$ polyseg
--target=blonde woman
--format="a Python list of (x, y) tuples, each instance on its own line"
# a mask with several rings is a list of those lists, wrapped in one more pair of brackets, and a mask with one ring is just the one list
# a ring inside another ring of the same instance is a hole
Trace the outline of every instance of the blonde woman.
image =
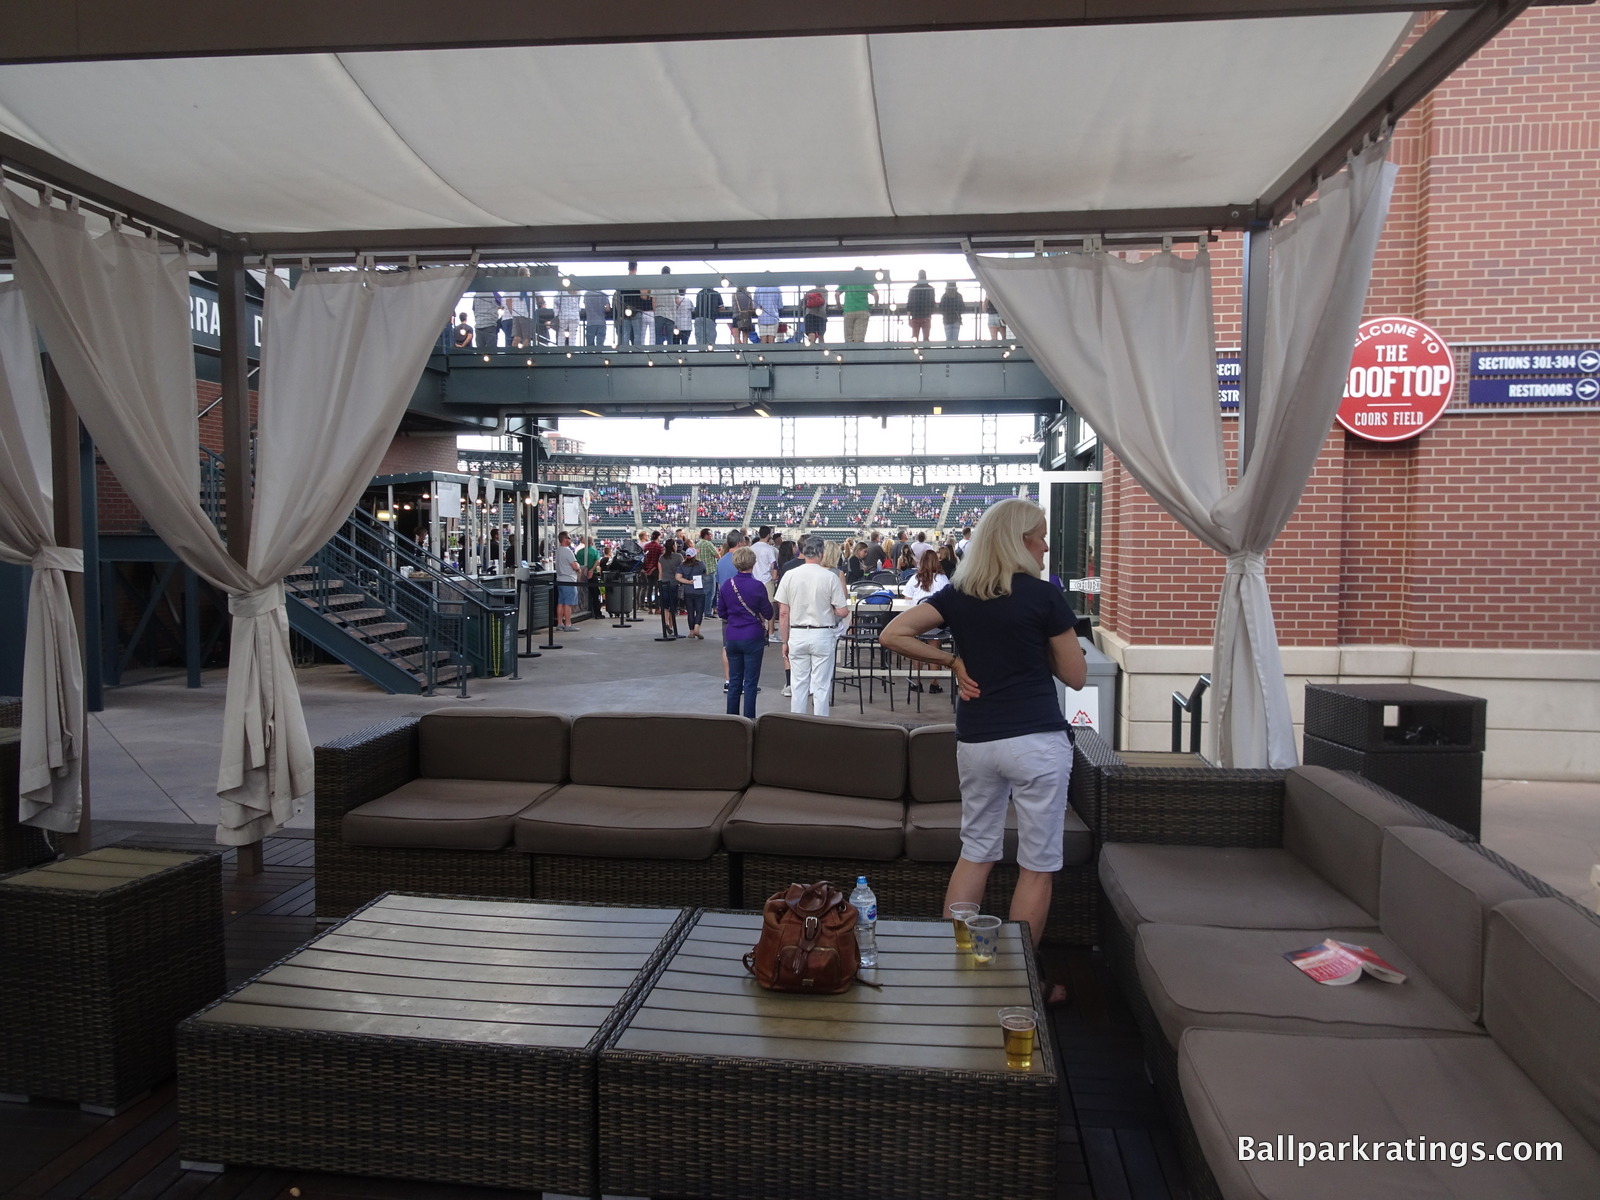
[[(947, 888), (945, 902), (980, 902), (993, 864), (1001, 858), (1008, 798), (1018, 815), (1018, 879), (1010, 905), (1011, 920), (1028, 920), (1036, 946), (1043, 933), (1056, 871), (1062, 866), (1062, 838), (1072, 754), (1069, 727), (1056, 697), (1055, 680), (1080, 689), (1086, 681), (1086, 661), (1074, 630), (1075, 618), (1061, 591), (1041, 578), (1047, 546), (1045, 512), (1027, 500), (1005, 499), (992, 506), (982, 518), (950, 584), (894, 619), (879, 638), (888, 651), (951, 670), (958, 686), (957, 753), (962, 801), (961, 853)], [(954, 654), (919, 638), (942, 624), (950, 628), (956, 649)], [(1065, 995), (1052, 989), (1051, 1003)]]

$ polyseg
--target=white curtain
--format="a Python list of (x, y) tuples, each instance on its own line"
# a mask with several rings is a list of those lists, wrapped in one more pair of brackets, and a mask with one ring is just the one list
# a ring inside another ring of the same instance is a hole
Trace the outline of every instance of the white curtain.
[(82, 809), (81, 772), (84, 717), (80, 645), (64, 571), (83, 571), (83, 552), (55, 544), (51, 446), (46, 397), (34, 329), (17, 283), (0, 284), (0, 561), (31, 567), (24, 661), (19, 820), (56, 832), (76, 832)]
[(1228, 488), (1216, 391), (1215, 340), (1208, 254), (1185, 259), (1168, 251), (1134, 265), (1102, 252), (1026, 259), (971, 258), (974, 269), (1011, 327), (1055, 385), (1164, 509), (1228, 562), (1216, 624), (1212, 678), (1217, 762), (1229, 767), (1291, 766), (1298, 757), (1265, 572), (1265, 552), (1292, 515), (1336, 412), (1396, 172), (1382, 143), (1367, 150), (1322, 187), (1319, 197), (1272, 233), (1262, 392), (1253, 451), (1238, 487)]
[(78, 214), (32, 204), (9, 192), (4, 197), (16, 241), (17, 273), (56, 367), (106, 461), (152, 527), (182, 560), (230, 596), (233, 629), (218, 790), (222, 803), (218, 842), (239, 845), (256, 842), (295, 816), (312, 787), (312, 753), (290, 661), (282, 576), (325, 542), (345, 516), (390, 442), (435, 338), (473, 271), (468, 267), (386, 274), (366, 270), (304, 277), (293, 293), (279, 281), (269, 286), (264, 314), (254, 518), (248, 567), (235, 562), (199, 504), (198, 431), (188, 312), (188, 259), (154, 241), (116, 229), (91, 238)]

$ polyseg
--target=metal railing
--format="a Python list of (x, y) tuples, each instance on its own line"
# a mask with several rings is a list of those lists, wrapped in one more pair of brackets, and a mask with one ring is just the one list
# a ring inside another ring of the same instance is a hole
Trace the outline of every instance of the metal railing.
[(1201, 753), (1201, 732), (1203, 713), (1203, 697), (1211, 682), (1210, 675), (1200, 675), (1192, 692), (1186, 697), (1180, 692), (1172, 692), (1171, 739), (1171, 749), (1173, 753), (1183, 753), (1182, 737), (1183, 717), (1187, 712), (1189, 721), (1189, 753), (1197, 754)]
[[(421, 581), (409, 578), (391, 565), (387, 555), (361, 543), (368, 540), (348, 524), (309, 559), (307, 566), (318, 568), (315, 576), (299, 585), (296, 596), (332, 617), (337, 612), (328, 605), (333, 598), (360, 594), (362, 607), (382, 609), (384, 620), (405, 624), (407, 636), (421, 641), (393, 657), (420, 673), (426, 693), (432, 694), (438, 685), (441, 662), (455, 666), (463, 688), (474, 656), (469, 653), (469, 614), (485, 616), (485, 605), (448, 580), (430, 575)], [(368, 643), (375, 652), (382, 653), (382, 643)]]

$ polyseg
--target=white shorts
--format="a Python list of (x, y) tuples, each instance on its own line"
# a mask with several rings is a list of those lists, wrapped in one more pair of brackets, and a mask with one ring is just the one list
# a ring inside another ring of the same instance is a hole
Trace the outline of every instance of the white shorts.
[(761, 324), (757, 326), (757, 331), (759, 335), (764, 337), (769, 336), (776, 337), (778, 327), (775, 323), (770, 325)]
[(1066, 730), (1031, 734), (988, 742), (957, 742), (957, 756), (962, 802), (961, 857), (972, 862), (997, 862), (1002, 858), (1008, 802), (1016, 808), (1018, 832), (1017, 865), (1043, 874), (1058, 871), (1063, 863), (1062, 841), (1073, 750)]

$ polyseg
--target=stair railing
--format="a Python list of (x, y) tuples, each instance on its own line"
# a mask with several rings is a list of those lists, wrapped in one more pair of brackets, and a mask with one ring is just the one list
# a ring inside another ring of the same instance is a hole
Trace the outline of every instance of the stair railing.
[(1183, 753), (1182, 738), (1183, 716), (1187, 712), (1190, 726), (1189, 753), (1199, 754), (1201, 746), (1201, 730), (1203, 710), (1203, 697), (1211, 682), (1210, 675), (1200, 675), (1195, 686), (1187, 698), (1178, 692), (1172, 692), (1171, 735), (1171, 749), (1173, 753)]

